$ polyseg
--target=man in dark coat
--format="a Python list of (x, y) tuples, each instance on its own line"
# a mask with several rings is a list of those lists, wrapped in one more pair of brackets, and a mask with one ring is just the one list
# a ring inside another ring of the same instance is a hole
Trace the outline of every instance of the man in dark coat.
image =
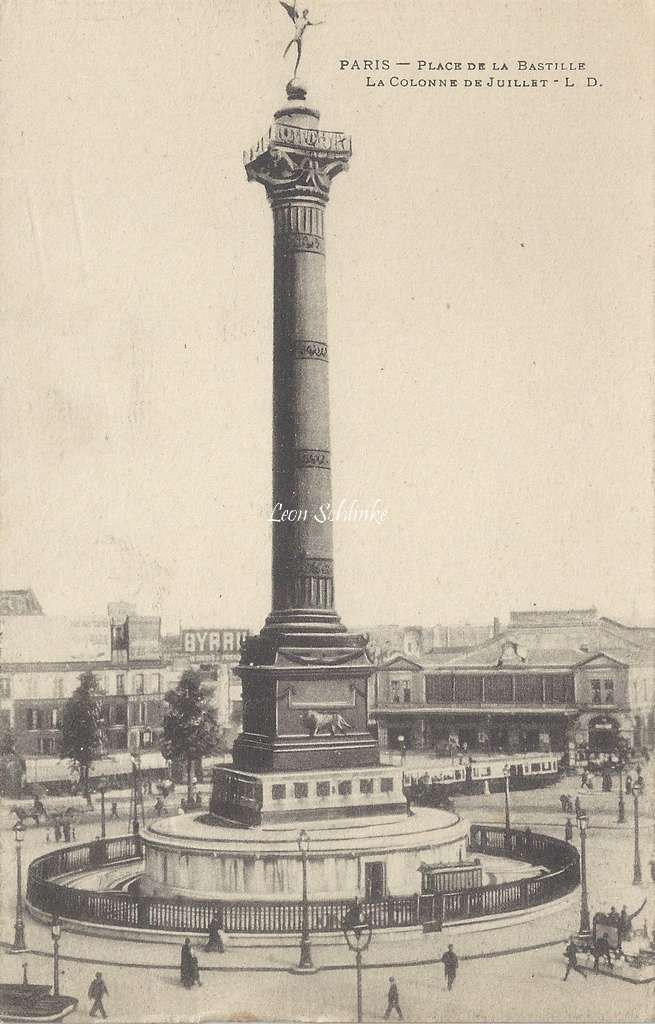
[(458, 966), (458, 959), (453, 949), (453, 945), (451, 943), (446, 951), (441, 958), (444, 965), (445, 976), (447, 983), (447, 990), (451, 990), (455, 980)]
[(398, 988), (394, 977), (389, 977), (389, 984), (387, 1007), (384, 1016), (385, 1021), (389, 1019), (392, 1009), (396, 1009), (399, 1019), (403, 1019), (403, 1014), (400, 1005)]
[(95, 977), (91, 983), (88, 992), (88, 998), (93, 1000), (89, 1015), (94, 1017), (99, 1011), (103, 1019), (107, 1017), (103, 1004), (103, 996), (108, 995), (108, 991), (103, 978), (101, 972), (96, 972)]
[(181, 950), (180, 979), (182, 984), (187, 988), (191, 988), (194, 984), (197, 964), (197, 960), (194, 955), (190, 940), (187, 936)]
[(569, 944), (566, 946), (564, 954), (567, 960), (567, 966), (563, 981), (567, 980), (570, 972), (572, 970), (582, 975), (587, 981), (587, 977), (583, 970), (577, 962), (577, 952), (573, 936), (570, 936)]
[(567, 818), (565, 825), (564, 834), (565, 841), (570, 843), (573, 838), (573, 826), (570, 818)]

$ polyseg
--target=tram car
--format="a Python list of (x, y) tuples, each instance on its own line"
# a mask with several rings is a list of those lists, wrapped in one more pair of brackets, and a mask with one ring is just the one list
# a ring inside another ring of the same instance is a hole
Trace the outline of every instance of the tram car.
[(505, 767), (509, 766), (510, 788), (515, 789), (529, 789), (555, 784), (560, 776), (559, 755), (551, 753), (535, 753), (526, 755), (509, 755), (506, 760), (499, 758), (468, 758), (465, 763), (439, 764), (405, 770), (404, 777), (405, 786), (410, 789), (416, 802), (434, 806), (448, 807), (449, 798), (459, 793), (499, 792), (505, 788)]

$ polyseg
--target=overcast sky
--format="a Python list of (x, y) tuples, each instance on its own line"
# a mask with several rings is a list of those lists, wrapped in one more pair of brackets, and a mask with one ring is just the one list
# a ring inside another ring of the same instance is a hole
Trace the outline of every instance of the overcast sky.
[[(652, 101), (648, 5), (624, 1), (314, 0), (311, 16), (327, 23), (307, 31), (305, 77), (325, 127), (353, 134), (352, 169), (334, 182), (327, 220), (333, 495), (366, 506), (377, 498), (389, 512), (383, 526), (341, 524), (335, 531), (337, 607), (346, 623), (487, 621), (514, 608), (596, 606), (607, 615), (653, 619), (652, 422)], [(270, 607), (270, 469), (272, 314), (271, 218), (262, 186), (247, 183), (240, 154), (267, 130), (291, 70), (281, 57), (292, 26), (275, 0), (7, 0), (2, 5), (3, 156), (0, 220), (4, 319), (1, 456), (3, 586), (32, 586), (48, 614), (101, 613), (107, 601), (125, 597), (167, 624), (260, 626)], [(436, 89), (367, 87), (365, 73), (339, 70), (340, 59), (508, 61), (510, 72), (480, 72), (481, 79), (516, 77), (515, 60), (586, 62), (571, 88), (463, 88)]]

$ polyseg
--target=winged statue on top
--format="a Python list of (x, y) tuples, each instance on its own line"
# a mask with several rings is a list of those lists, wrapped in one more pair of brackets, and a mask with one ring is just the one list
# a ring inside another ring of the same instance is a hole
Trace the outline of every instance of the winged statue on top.
[(294, 79), (297, 75), (302, 56), (303, 36), (308, 27), (320, 25), (324, 23), (323, 21), (317, 22), (312, 22), (309, 18), (309, 10), (306, 8), (300, 12), (297, 7), (297, 0), (292, 4), (279, 0), (280, 4), (286, 11), (294, 25), (294, 36), (285, 48), (283, 56), (285, 57), (291, 49), (295, 46), (297, 51), (294, 72)]

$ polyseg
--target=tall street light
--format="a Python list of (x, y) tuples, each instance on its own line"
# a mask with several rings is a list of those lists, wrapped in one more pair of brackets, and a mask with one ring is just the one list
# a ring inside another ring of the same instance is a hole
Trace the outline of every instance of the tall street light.
[(586, 813), (583, 813), (578, 816), (577, 822), (580, 832), (580, 857), (581, 879), (581, 894), (580, 921), (579, 930), (580, 934), (589, 934), (591, 930), (588, 900), (586, 865), (586, 837), (588, 821)]
[(27, 948), (25, 940), (25, 935), (23, 913), (22, 888), (22, 844), (24, 837), (24, 827), (20, 819), (13, 827), (16, 844), (16, 900), (15, 923), (15, 934), (14, 941), (11, 951), (15, 953), (24, 952)]
[(101, 806), (101, 838), (106, 838), (106, 822), (105, 803), (106, 783), (105, 779), (101, 779), (97, 787), (100, 794)]
[(53, 942), (53, 995), (59, 996), (59, 943), (61, 935), (61, 927), (59, 921), (58, 915), (54, 915), (52, 919), (51, 928), (51, 934)]
[(633, 885), (641, 885), (642, 881), (642, 874), (639, 843), (639, 797), (642, 791), (642, 787), (639, 783), (635, 782), (632, 788), (632, 792), (634, 800), (634, 858), (633, 881)]
[(505, 795), (505, 834), (504, 832), (505, 848), (511, 850), (511, 830), (510, 813), (509, 786), (511, 771), (510, 763), (506, 763), (503, 768)]
[(625, 811), (624, 794), (623, 777), (624, 765), (623, 761), (619, 761), (619, 789), (618, 812), (618, 823), (625, 823)]
[(310, 843), (309, 834), (303, 828), (298, 836), (297, 843), (301, 855), (302, 875), (302, 916), (301, 929), (300, 958), (298, 966), (298, 971), (313, 971), (314, 967), (312, 959), (309, 926), (309, 913), (307, 883), (307, 859)]
[(138, 803), (138, 763), (136, 755), (132, 755), (132, 771), (133, 793), (133, 812), (132, 831), (135, 836), (139, 835)]

